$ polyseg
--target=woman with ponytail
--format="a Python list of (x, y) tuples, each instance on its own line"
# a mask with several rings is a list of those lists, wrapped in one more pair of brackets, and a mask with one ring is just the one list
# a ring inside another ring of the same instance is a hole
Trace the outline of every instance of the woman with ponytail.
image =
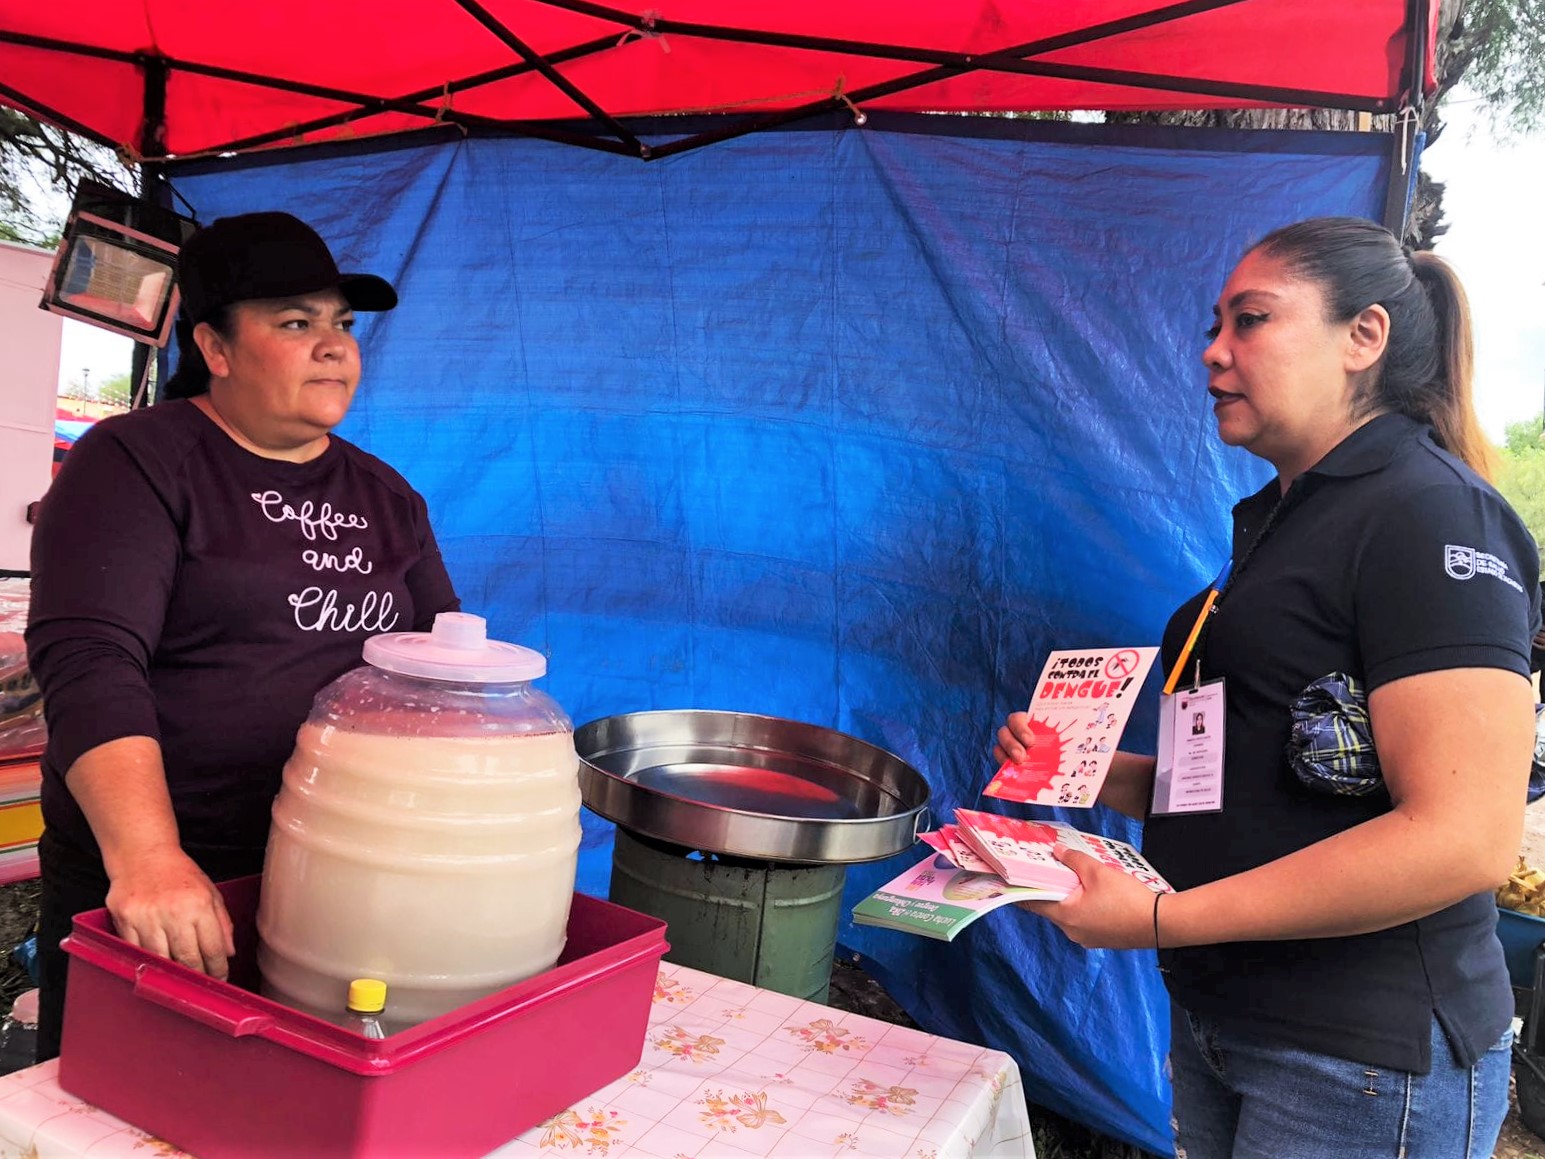
[[(162, 401), (184, 400), (209, 393), (210, 375), (209, 368), (194, 337), (195, 323), (184, 315), (178, 318), (175, 329), (179, 358), (176, 368), (161, 392)], [(230, 335), (230, 308), (217, 309), (204, 323), (217, 334), (228, 339)]]
[[(1161, 700), (1161, 721), (1199, 688), (1216, 697), (1225, 729), (1219, 760), (1192, 768), (1119, 753), (1100, 801), (1146, 821), (1144, 852), (1178, 892), (1159, 896), (1087, 857), (1066, 854), (1083, 887), (1065, 902), (1028, 905), (1085, 947), (1156, 948), (1172, 1002), (1171, 1050), (1177, 1154), (1189, 1159), (1320, 1159), (1401, 1155), (1410, 1159), (1487, 1159), (1506, 1113), (1513, 999), (1496, 930), (1492, 890), (1508, 876), (1519, 843), (1533, 739), (1530, 640), (1540, 620), (1539, 553), (1524, 525), (1487, 481), (1491, 457), (1471, 402), (1472, 348), (1467, 299), (1453, 271), (1435, 255), (1405, 251), (1386, 229), (1356, 218), (1304, 221), (1272, 232), (1245, 255), (1222, 288), (1203, 358), (1220, 438), (1271, 463), (1277, 478), (1235, 507), (1231, 569), (1208, 613), (1201, 592), (1175, 613), (1164, 634), (1165, 669), (1184, 672), (1183, 685)], [(997, 757), (1018, 760), (1033, 737), (1018, 713), (998, 733)], [(1188, 809), (1177, 784), (1204, 787), (1205, 809)]]

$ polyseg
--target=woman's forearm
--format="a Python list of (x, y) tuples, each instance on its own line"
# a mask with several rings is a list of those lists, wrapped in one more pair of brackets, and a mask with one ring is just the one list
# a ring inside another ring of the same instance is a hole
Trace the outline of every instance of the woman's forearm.
[(66, 775), (66, 784), (80, 806), (101, 849), (105, 868), (110, 879), (117, 879), (137, 859), (146, 854), (180, 849), (179, 834), (166, 784), (159, 744), (147, 736), (128, 736), (99, 745), (79, 757)]
[(65, 781), (85, 814), (100, 847), (111, 886), (106, 903), (119, 934), (130, 943), (221, 979), (227, 976), (229, 958), (234, 952), (232, 925), (218, 890), (180, 847), (178, 830), (165, 780), (159, 745), (149, 737), (133, 736), (107, 742), (89, 750), (71, 767)]
[(1152, 791), (1156, 765), (1155, 758), (1118, 750), (1114, 755), (1111, 766), (1098, 798), (1099, 803), (1131, 817), (1141, 820), (1145, 818)]
[(1521, 841), (1526, 780), (1534, 737), (1532, 699), (1527, 682), (1520, 675), (1500, 669), (1454, 669), (1423, 673), (1383, 685), (1369, 697), (1370, 718), (1384, 780), (1393, 804), (1390, 811), (1262, 866), (1187, 891), (1163, 902), (1163, 945), (1176, 945), (1353, 935), (1391, 927), (1434, 913), (1472, 894), (1496, 888), (1506, 878)]
[[(1495, 888), (1507, 875), (1496, 873), (1495, 858), (1456, 839), (1451, 819), (1414, 816), (1395, 810), (1257, 868), (1186, 891), (1163, 900), (1161, 945), (1170, 947), (1240, 941), (1296, 939), (1355, 935), (1388, 928), (1432, 914), (1474, 893)], [(1516, 840), (1503, 848), (1516, 849)]]

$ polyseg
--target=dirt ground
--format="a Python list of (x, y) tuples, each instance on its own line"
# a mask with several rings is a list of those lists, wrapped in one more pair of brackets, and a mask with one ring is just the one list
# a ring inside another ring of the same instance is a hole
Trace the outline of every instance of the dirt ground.
[(7, 1012), (16, 996), (34, 985), (27, 973), (10, 960), (10, 951), (31, 934), (37, 918), (38, 908), (38, 881), (31, 880), (0, 887), (0, 963), (4, 964), (0, 972), (0, 1016)]
[(1545, 1142), (1531, 1132), (1523, 1123), (1518, 1113), (1516, 1098), (1510, 1089), (1510, 1111), (1493, 1154), (1493, 1159), (1545, 1159)]

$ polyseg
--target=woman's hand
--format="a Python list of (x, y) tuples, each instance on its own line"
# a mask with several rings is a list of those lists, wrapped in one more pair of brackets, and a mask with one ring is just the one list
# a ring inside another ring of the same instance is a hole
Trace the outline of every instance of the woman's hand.
[(176, 821), (167, 790), (158, 743), (149, 736), (122, 737), (95, 747), (76, 760), (65, 781), (85, 814), (100, 847), (110, 886), (106, 902), (121, 937), (135, 945), (221, 979), (227, 977), (228, 959), (233, 953), (232, 924), (215, 886), (181, 848)]
[[(1138, 820), (1144, 819), (1152, 792), (1155, 767), (1154, 758), (1118, 750), (1113, 754), (1110, 768), (1099, 792), (1098, 803)], [(1052, 745), (1060, 743), (1031, 729), (1028, 712), (1017, 712), (1009, 715), (996, 735), (993, 756), (997, 767), (1008, 761), (1017, 763), (1025, 759), (1027, 752), (1038, 745)]]
[(136, 856), (126, 870), (113, 879), (106, 903), (120, 936), (129, 943), (219, 979), (228, 977), (228, 959), (234, 955), (233, 926), (216, 886), (181, 849), (176, 847)]
[(997, 732), (993, 755), (995, 761), (999, 766), (1005, 762), (1019, 762), (1024, 759), (1028, 750), (1039, 743), (1048, 743), (1046, 738), (1037, 736), (1029, 726), (1029, 713), (1017, 712), (1009, 715), (1005, 723)]
[(1080, 884), (1069, 897), (1059, 902), (1019, 902), (1019, 907), (1052, 921), (1071, 940), (1085, 948), (1132, 949), (1154, 947), (1154, 893), (1128, 874), (1083, 853), (1058, 847), (1053, 855), (1078, 875)]

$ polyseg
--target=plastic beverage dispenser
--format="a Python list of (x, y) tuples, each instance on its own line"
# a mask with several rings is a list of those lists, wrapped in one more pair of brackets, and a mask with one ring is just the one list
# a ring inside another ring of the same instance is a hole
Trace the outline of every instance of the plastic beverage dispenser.
[(365, 666), (341, 676), (318, 694), (288, 764), (275, 802), (258, 915), (259, 965), (267, 995), (292, 1006), (335, 1018), (344, 1014), (350, 980), (367, 977), (383, 980), (391, 993), (390, 1022), (399, 1029), (464, 1005), (553, 966), (564, 945), (580, 837), (578, 768), (570, 720), (552, 699), (530, 684), (546, 672), (545, 658), (530, 649), (486, 639), (486, 623), (475, 614), (441, 613), (432, 632), (376, 635), (364, 643)]

